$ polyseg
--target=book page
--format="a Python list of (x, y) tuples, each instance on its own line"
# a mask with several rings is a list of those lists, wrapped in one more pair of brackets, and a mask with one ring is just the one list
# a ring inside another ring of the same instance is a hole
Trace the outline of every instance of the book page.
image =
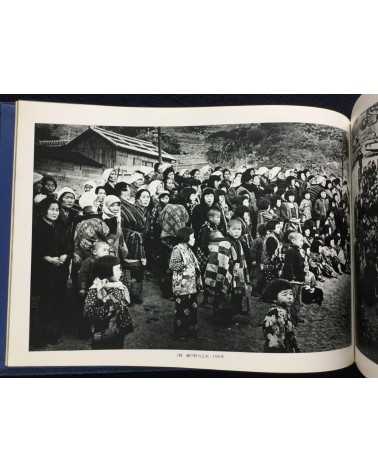
[(378, 134), (378, 95), (363, 95), (356, 103), (352, 115), (352, 180), (354, 215), (354, 240), (355, 268), (354, 275), (356, 323), (356, 363), (364, 375), (378, 377)]
[(339, 369), (352, 364), (354, 357), (351, 322), (351, 288), (349, 235), (349, 120), (340, 114), (323, 109), (278, 106), (169, 109), (122, 108), (24, 102), (18, 103), (8, 341), (8, 366), (157, 366), (268, 372), (316, 372)]

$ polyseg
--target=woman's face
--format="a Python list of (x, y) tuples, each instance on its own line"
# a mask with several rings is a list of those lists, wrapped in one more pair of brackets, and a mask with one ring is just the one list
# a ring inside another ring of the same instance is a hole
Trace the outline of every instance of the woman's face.
[(61, 201), (63, 207), (68, 208), (72, 208), (74, 204), (75, 200), (75, 199), (74, 195), (70, 193), (67, 193), (63, 195)]
[(214, 201), (214, 196), (211, 192), (210, 194), (206, 194), (204, 197), (204, 201), (206, 205), (210, 207), (211, 206), (213, 205)]
[(225, 196), (223, 195), (219, 195), (219, 202), (222, 206), (225, 202)]
[(224, 174), (224, 179), (226, 180), (230, 180), (231, 178), (231, 176), (230, 171), (225, 171)]
[(115, 170), (113, 170), (110, 174), (108, 180), (109, 182), (114, 183), (117, 181), (117, 174)]
[(248, 208), (249, 204), (249, 198), (244, 198), (242, 201), (242, 205), (245, 206), (247, 206)]
[(120, 203), (118, 202), (114, 202), (109, 208), (110, 212), (115, 216), (118, 216), (120, 213)]
[(175, 188), (175, 184), (173, 179), (169, 178), (168, 178), (165, 185), (166, 190), (171, 191)]
[(215, 179), (214, 184), (215, 189), (218, 189), (221, 182), (221, 180), (216, 180)]
[(48, 209), (47, 210), (46, 217), (48, 220), (53, 222), (57, 220), (59, 216), (59, 207), (58, 203), (51, 203)]
[(258, 176), (254, 176), (253, 179), (253, 184), (257, 186), (261, 185), (260, 184), (260, 177)]
[(148, 207), (150, 203), (150, 194), (146, 191), (144, 192), (142, 192), (138, 200), (141, 206), (146, 207)]
[(167, 178), (173, 180), (174, 180), (175, 175), (174, 172), (175, 171), (172, 171), (168, 173)]
[(276, 202), (276, 207), (279, 208), (280, 208), (282, 204), (282, 200), (280, 199), (279, 198)]

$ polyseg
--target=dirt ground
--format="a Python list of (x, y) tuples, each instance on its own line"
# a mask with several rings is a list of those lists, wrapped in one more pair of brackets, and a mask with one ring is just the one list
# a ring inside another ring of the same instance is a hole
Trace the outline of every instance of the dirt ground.
[[(145, 301), (143, 305), (131, 306), (130, 311), (133, 318), (135, 330), (125, 338), (125, 349), (168, 349), (245, 352), (263, 352), (264, 340), (261, 325), (269, 306), (256, 298), (251, 298), (250, 316), (247, 324), (234, 325), (230, 328), (221, 328), (212, 322), (212, 314), (210, 306), (202, 306), (199, 311), (199, 320), (198, 339), (183, 341), (172, 338), (173, 324), (174, 302), (161, 297), (157, 281), (150, 276), (144, 284)], [(342, 348), (351, 344), (350, 285), (350, 276), (343, 275), (336, 279), (328, 279), (319, 285), (324, 291), (324, 303), (320, 309), (317, 305), (303, 306), (300, 315), (303, 321), (297, 328), (297, 334), (298, 344), (301, 352), (319, 352)], [(64, 336), (59, 344), (54, 346), (48, 346), (45, 350), (77, 350), (90, 349), (90, 343), (71, 336)]]

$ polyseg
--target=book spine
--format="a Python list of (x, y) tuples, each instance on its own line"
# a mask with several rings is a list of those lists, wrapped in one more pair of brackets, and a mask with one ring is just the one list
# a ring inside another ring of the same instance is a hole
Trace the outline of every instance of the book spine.
[(8, 303), (8, 296), (10, 243), (11, 223), (12, 201), (13, 160), (14, 156), (15, 122), (15, 104), (11, 103), (0, 103), (0, 186), (1, 190), (0, 207), (1, 222), (0, 239), (0, 344), (0, 370), (4, 369), (5, 365)]

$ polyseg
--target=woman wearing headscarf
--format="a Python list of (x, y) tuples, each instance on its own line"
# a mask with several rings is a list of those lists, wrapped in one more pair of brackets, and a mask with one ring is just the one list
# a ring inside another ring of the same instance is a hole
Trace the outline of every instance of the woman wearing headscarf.
[(103, 182), (103, 186), (105, 189), (107, 195), (116, 195), (115, 190), (115, 188), (114, 188), (116, 184), (118, 179), (116, 170), (113, 168), (109, 168), (111, 169), (106, 169), (103, 173), (102, 178)]
[(75, 229), (77, 224), (80, 220), (80, 215), (75, 206), (76, 195), (73, 189), (69, 187), (63, 187), (58, 194), (58, 200), (60, 208), (59, 217), (57, 223), (63, 236), (65, 240), (69, 242), (70, 246), (69, 255), (67, 262), (67, 277), (69, 264), (73, 254), (73, 241)]
[(130, 271), (131, 279), (130, 293), (132, 302), (139, 304), (143, 302), (143, 287), (144, 269), (147, 263), (145, 247), (145, 237), (148, 230), (148, 210), (151, 199), (148, 189), (139, 189), (135, 196), (135, 203), (126, 200), (122, 200), (121, 205), (121, 225), (124, 238), (128, 251), (128, 256), (127, 265)]

